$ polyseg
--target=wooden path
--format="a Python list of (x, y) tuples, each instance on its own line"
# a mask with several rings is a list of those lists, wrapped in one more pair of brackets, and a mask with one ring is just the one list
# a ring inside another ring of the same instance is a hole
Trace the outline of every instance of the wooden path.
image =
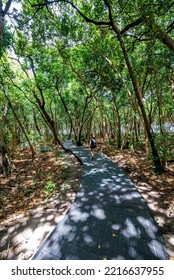
[(84, 171), (80, 187), (75, 200), (63, 219), (54, 229), (43, 244), (35, 254), (33, 258), (35, 260), (99, 260), (104, 259), (115, 260), (166, 260), (168, 257), (162, 236), (145, 200), (134, 185), (121, 168), (106, 157), (99, 154), (95, 154), (95, 161), (91, 160), (89, 149), (73, 146), (71, 141), (67, 141), (65, 146), (71, 150), (83, 161)]

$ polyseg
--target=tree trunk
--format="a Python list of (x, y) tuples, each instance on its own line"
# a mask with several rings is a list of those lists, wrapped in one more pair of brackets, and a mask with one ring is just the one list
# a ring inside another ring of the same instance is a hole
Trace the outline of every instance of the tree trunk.
[(117, 116), (117, 126), (118, 130), (117, 137), (117, 147), (120, 148), (121, 148), (121, 140), (122, 142), (121, 137), (121, 120), (120, 116), (119, 111), (116, 100), (116, 97), (113, 93), (113, 100), (114, 106), (114, 110)]
[(128, 54), (125, 47), (123, 39), (118, 29), (115, 25), (113, 21), (112, 17), (110, 14), (111, 24), (112, 22), (112, 27), (117, 36), (117, 40), (118, 39), (124, 56), (129, 73), (134, 89), (138, 104), (140, 108), (144, 123), (144, 125), (147, 135), (151, 148), (152, 153), (153, 157), (153, 161), (155, 169), (156, 172), (159, 173), (164, 172), (164, 168), (160, 160), (157, 149), (156, 148), (154, 138), (151, 129), (146, 113), (144, 105), (142, 98), (142, 95), (140, 87), (130, 62), (129, 59)]
[(10, 166), (8, 161), (7, 148), (4, 140), (3, 127), (2, 123), (2, 119), (0, 119), (0, 173), (2, 174), (6, 174), (10, 173)]
[(70, 123), (70, 127), (68, 139), (69, 141), (71, 139), (72, 131), (72, 125)]
[(172, 79), (171, 84), (172, 95), (173, 101), (174, 103), (174, 79)]
[(11, 109), (14, 115), (14, 116), (16, 119), (26, 139), (29, 145), (31, 152), (32, 158), (33, 160), (35, 156), (35, 152), (28, 136), (26, 133), (24, 128), (20, 120), (17, 115), (13, 106), (9, 98), (6, 94), (5, 92), (5, 95), (8, 101), (9, 106)]
[[(56, 82), (55, 88), (56, 86), (57, 93), (58, 93), (64, 108), (69, 120), (71, 129), (71, 133), (73, 130), (75, 139), (76, 143), (77, 141), (77, 137), (74, 127), (72, 119), (66, 104), (64, 100), (60, 91), (59, 90), (57, 83)], [(71, 135), (70, 133), (69, 136)]]
[(42, 135), (40, 129), (38, 125), (37, 119), (34, 107), (33, 109), (33, 117), (36, 129), (40, 136)]
[(2, 0), (0, 0), (0, 40), (3, 40), (4, 26), (4, 18), (1, 5), (2, 4)]
[[(41, 101), (37, 95), (35, 91), (33, 91), (33, 93), (34, 97), (37, 102), (42, 113), (42, 115), (44, 119), (49, 127), (53, 134), (54, 139), (54, 143), (61, 146), (64, 150), (64, 148), (57, 135), (57, 130), (56, 132), (55, 124), (54, 120), (50, 119), (52, 118), (50, 117), (45, 109), (45, 102), (41, 102)], [(44, 99), (43, 95), (41, 92), (42, 98), (43, 99)], [(40, 90), (42, 91), (41, 88)]]
[(6, 1), (4, 11), (3, 9), (3, 5), (2, 0), (0, 0), (0, 40), (3, 40), (4, 28), (4, 18), (7, 13), (8, 12), (12, 2), (12, 0), (10, 0)]
[(139, 134), (137, 128), (137, 123), (136, 116), (134, 116), (134, 121), (133, 119), (134, 125), (134, 127), (135, 139), (136, 144), (139, 140), (139, 136), (138, 138)]
[(82, 127), (80, 127), (78, 135), (77, 144), (77, 146), (81, 146), (82, 144)]
[(147, 25), (151, 30), (152, 32), (153, 30), (153, 35), (157, 38), (164, 44), (173, 52), (174, 52), (174, 41), (171, 37), (170, 38), (166, 32), (165, 32), (156, 24), (154, 18), (153, 20), (153, 16), (149, 16), (149, 14), (147, 18), (146, 16), (144, 20), (145, 21)]

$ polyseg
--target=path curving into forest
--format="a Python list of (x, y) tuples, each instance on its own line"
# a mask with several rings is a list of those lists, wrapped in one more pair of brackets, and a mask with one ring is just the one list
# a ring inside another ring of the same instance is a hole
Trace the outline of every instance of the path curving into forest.
[(99, 260), (103, 259), (118, 260), (164, 260), (168, 259), (168, 255), (163, 240), (162, 236), (145, 200), (123, 170), (105, 156), (98, 154), (95, 155), (95, 160), (92, 162), (89, 149), (74, 146), (71, 141), (67, 141), (65, 147), (69, 149), (79, 157), (83, 163), (84, 170), (79, 190), (77, 194), (76, 198), (64, 217), (58, 224), (35, 254), (32, 260)]

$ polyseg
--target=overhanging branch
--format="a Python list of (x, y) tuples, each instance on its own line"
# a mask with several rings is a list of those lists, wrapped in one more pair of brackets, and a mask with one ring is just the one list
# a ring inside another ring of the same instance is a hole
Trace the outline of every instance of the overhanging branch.
[(35, 4), (31, 4), (31, 7), (36, 7), (40, 9), (41, 8), (45, 6), (47, 6), (51, 4), (63, 2), (68, 4), (72, 6), (77, 12), (86, 22), (95, 24), (96, 25), (105, 25), (110, 26), (111, 24), (110, 22), (106, 21), (96, 21), (92, 19), (91, 19), (85, 15), (85, 14), (81, 12), (79, 8), (72, 2), (67, 0), (54, 0), (52, 1), (46, 1), (42, 3)]

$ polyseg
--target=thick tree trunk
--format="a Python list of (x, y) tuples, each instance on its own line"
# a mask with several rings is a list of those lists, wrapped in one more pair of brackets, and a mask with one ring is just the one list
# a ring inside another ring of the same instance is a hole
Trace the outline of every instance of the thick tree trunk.
[(164, 31), (155, 23), (155, 21), (152, 16), (149, 16), (144, 19), (144, 20), (147, 25), (151, 30), (152, 31), (154, 36), (157, 38), (164, 44), (173, 52), (174, 52), (174, 40)]

